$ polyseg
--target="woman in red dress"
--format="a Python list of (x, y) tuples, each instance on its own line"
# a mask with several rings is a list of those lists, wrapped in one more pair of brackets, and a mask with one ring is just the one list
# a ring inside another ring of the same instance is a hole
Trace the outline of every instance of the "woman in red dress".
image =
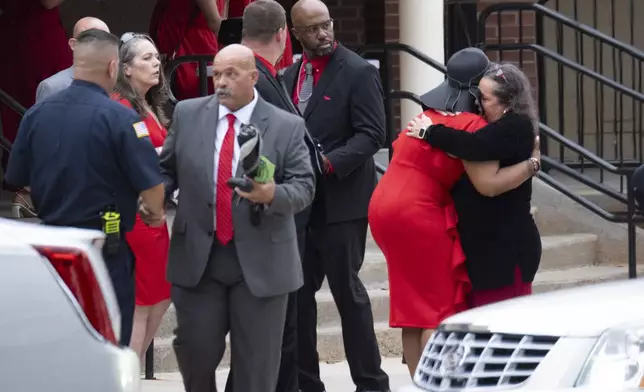
[[(131, 347), (142, 357), (153, 338), (170, 303), (170, 285), (165, 278), (169, 247), (169, 233), (166, 225), (159, 227), (146, 226), (138, 215), (132, 231), (126, 234), (127, 241), (135, 257), (136, 304), (131, 342)], [(161, 109), (167, 100), (167, 86), (160, 65), (159, 53), (151, 39), (147, 35), (127, 33), (121, 39), (120, 57), (121, 61), (119, 76), (114, 96), (121, 103), (136, 110), (148, 128), (150, 140), (159, 152), (167, 135), (165, 126), (168, 122)]]
[[(468, 308), (468, 295), (471, 288), (456, 227), (457, 217), (449, 191), (465, 172), (482, 188), (494, 188), (498, 192), (504, 192), (518, 186), (529, 178), (525, 165), (521, 164), (498, 170), (498, 162), (468, 163), (452, 157), (422, 141), (402, 133), (393, 144), (393, 158), (372, 196), (369, 211), (369, 222), (374, 239), (385, 255), (389, 274), (390, 298), (390, 327), (402, 328), (403, 352), (411, 375), (413, 375), (426, 342), (435, 328), (447, 317)], [(475, 88), (490, 62), (481, 50), (469, 48), (456, 53), (447, 64), (447, 80), (424, 97), (430, 109), (423, 113), (436, 124), (443, 124), (468, 132), (473, 132), (486, 125), (485, 119), (476, 114)]]
[[(35, 102), (35, 95), (38, 84), (43, 80), (72, 65), (72, 54), (65, 31), (61, 23), (58, 6), (65, 0), (0, 0), (0, 46), (4, 55), (0, 63), (0, 88), (28, 110)], [(16, 136), (21, 116), (12, 109), (0, 102), (0, 117), (4, 137), (13, 142)], [(28, 205), (27, 195), (21, 196), (18, 193), (14, 202)], [(3, 166), (7, 163), (8, 154), (4, 152), (3, 157)]]
[[(150, 34), (158, 46), (159, 52), (171, 59), (178, 57), (190, 55), (209, 55), (213, 57), (218, 51), (217, 36), (221, 22), (226, 16), (227, 2), (236, 0), (216, 0), (216, 7), (199, 6), (202, 2), (195, 0), (158, 0), (151, 19), (150, 28)], [(199, 97), (199, 79), (197, 73), (198, 63), (186, 63), (179, 66), (176, 71), (173, 89), (177, 100)], [(212, 83), (208, 83), (210, 93), (212, 93)]]

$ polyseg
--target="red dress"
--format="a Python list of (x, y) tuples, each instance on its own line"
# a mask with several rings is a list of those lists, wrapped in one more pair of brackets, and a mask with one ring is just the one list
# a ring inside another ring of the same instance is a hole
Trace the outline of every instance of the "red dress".
[[(3, 12), (0, 18), (0, 46), (4, 54), (0, 64), (0, 88), (16, 100), (27, 109), (35, 103), (35, 94), (38, 84), (43, 80), (72, 65), (72, 56), (65, 31), (61, 23), (58, 8), (48, 10), (42, 6), (39, 0), (0, 0), (0, 8)], [(0, 115), (2, 119), (4, 136), (12, 142), (15, 138), (20, 120), (20, 116), (4, 105), (0, 104)]]
[[(210, 29), (204, 16), (197, 7), (195, 0), (167, 0), (163, 12), (154, 11), (151, 26), (157, 26), (157, 32), (150, 32), (156, 39), (157, 46), (160, 52), (170, 57), (174, 54), (178, 57), (189, 55), (209, 55), (214, 56), (218, 51), (217, 37)], [(197, 75), (198, 63), (187, 63), (178, 67), (176, 71), (176, 81), (173, 85), (176, 98), (180, 100), (199, 97), (199, 79)], [(225, 7), (225, 0), (217, 0), (218, 11), (223, 14)], [(213, 93), (212, 83), (208, 83), (209, 93)], [(162, 0), (157, 3), (157, 7), (165, 2)]]
[[(403, 130), (393, 145), (393, 158), (386, 172), (377, 185), (371, 200), (369, 210), (369, 222), (373, 237), (385, 256), (388, 268), (390, 292), (390, 326), (429, 329), (435, 328), (447, 317), (468, 308), (467, 297), (471, 288), (456, 226), (457, 217), (449, 191), (465, 171), (460, 159), (452, 158), (424, 141), (405, 135)], [(425, 113), (433, 122), (472, 132), (487, 124), (484, 119), (474, 114), (466, 113), (448, 117), (429, 109)]]
[[(166, 271), (170, 241), (168, 229), (166, 224), (159, 227), (151, 227), (145, 224), (137, 213), (134, 229), (126, 234), (126, 239), (135, 257), (135, 293), (137, 306), (151, 306), (170, 298), (171, 285), (166, 278)], [(167, 130), (158, 124), (152, 116), (147, 116), (144, 121), (148, 129), (151, 142), (156, 149), (162, 147), (167, 135)], [(132, 107), (127, 100), (113, 97), (125, 106)]]
[[(275, 66), (275, 69), (278, 70), (285, 68), (293, 64), (293, 57), (291, 37), (289, 31), (287, 31), (286, 45), (284, 53), (282, 57)], [(246, 6), (247, 6), (255, 0), (230, 0), (230, 3), (228, 11), (228, 18), (243, 17), (243, 12)]]

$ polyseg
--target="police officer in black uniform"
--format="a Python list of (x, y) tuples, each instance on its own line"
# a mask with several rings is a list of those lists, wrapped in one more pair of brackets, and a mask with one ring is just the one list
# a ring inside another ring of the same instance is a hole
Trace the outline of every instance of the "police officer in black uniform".
[(146, 223), (153, 225), (162, 224), (164, 217), (164, 188), (156, 152), (149, 140), (147, 129), (135, 112), (110, 99), (108, 94), (114, 87), (117, 78), (119, 58), (118, 52), (119, 40), (113, 34), (93, 29), (84, 32), (78, 37), (74, 53), (74, 81), (70, 87), (49, 97), (28, 110), (23, 119), (9, 159), (6, 182), (19, 187), (30, 186), (32, 198), (43, 224), (102, 230), (107, 234), (103, 254), (121, 310), (121, 344), (129, 345), (132, 327), (134, 307), (134, 258), (125, 240), (125, 232), (133, 227), (139, 198)]

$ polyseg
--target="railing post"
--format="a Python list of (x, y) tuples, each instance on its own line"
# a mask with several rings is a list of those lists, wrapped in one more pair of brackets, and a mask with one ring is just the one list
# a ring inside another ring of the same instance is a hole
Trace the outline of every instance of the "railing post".
[(627, 216), (628, 238), (628, 269), (629, 279), (633, 279), (637, 277), (636, 239), (635, 212), (635, 204), (634, 191), (632, 181), (632, 172), (630, 172), (626, 175), (627, 197), (627, 210), (628, 218)]
[(145, 360), (145, 379), (147, 380), (151, 380), (155, 379), (154, 374), (154, 339), (153, 339), (150, 344), (146, 351)]
[(393, 152), (391, 146), (395, 137), (395, 129), (391, 94), (392, 90), (391, 85), (391, 68), (390, 53), (387, 47), (385, 46), (382, 60), (383, 70), (382, 78), (383, 78), (384, 101), (386, 122), (386, 139), (385, 144), (388, 150), (389, 161), (391, 161)]
[[(544, 57), (535, 53), (537, 64), (537, 82), (538, 86), (537, 91), (539, 117), (541, 122), (546, 124), (547, 118), (547, 99), (546, 94), (547, 86), (546, 88)], [(544, 46), (544, 18), (542, 14), (538, 12), (535, 12), (536, 18), (536, 44), (540, 46)], [(541, 151), (544, 155), (548, 155), (548, 136), (544, 134), (540, 136), (540, 145)], [(548, 168), (543, 168), (546, 173)]]
[(198, 63), (199, 81), (199, 87), (200, 97), (204, 97), (208, 95), (208, 80), (207, 69), (208, 63), (203, 59), (199, 59)]

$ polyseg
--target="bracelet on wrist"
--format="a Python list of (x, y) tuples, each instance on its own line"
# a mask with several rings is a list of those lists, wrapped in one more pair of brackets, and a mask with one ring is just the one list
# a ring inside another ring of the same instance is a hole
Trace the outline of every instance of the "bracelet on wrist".
[(536, 175), (540, 170), (540, 164), (539, 160), (533, 157), (532, 156), (529, 160), (532, 170), (532, 175)]

